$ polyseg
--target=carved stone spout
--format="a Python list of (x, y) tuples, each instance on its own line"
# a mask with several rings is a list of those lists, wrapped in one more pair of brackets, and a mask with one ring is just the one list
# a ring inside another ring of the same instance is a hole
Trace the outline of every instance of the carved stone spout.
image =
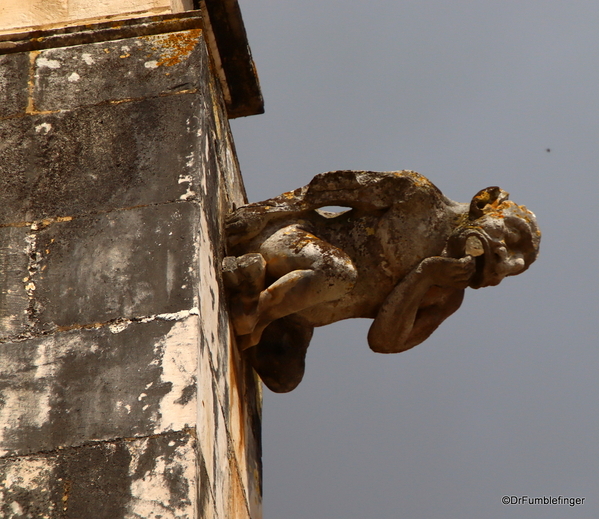
[[(450, 201), (426, 178), (414, 172), (334, 171), (318, 175), (306, 186), (271, 199), (238, 208), (226, 221), (229, 258), (224, 259), (223, 272), (229, 295), (232, 320), (239, 345), (267, 386), (278, 393), (293, 390), (303, 377), (305, 355), (314, 328), (344, 319), (358, 317), (374, 319), (368, 334), (369, 346), (377, 353), (395, 353), (407, 350), (424, 341), (445, 319), (460, 307), (467, 286), (475, 289), (498, 284), (504, 277), (523, 273), (537, 257), (541, 235), (533, 213), (509, 200), (506, 192), (495, 186), (479, 191), (469, 204)], [(332, 213), (321, 208), (340, 205), (348, 210)]]

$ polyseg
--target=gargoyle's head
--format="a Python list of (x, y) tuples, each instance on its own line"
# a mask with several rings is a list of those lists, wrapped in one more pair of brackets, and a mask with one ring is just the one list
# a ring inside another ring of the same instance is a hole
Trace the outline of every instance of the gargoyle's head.
[(453, 233), (448, 242), (448, 254), (454, 257), (474, 256), (476, 260), (476, 270), (468, 286), (475, 288), (497, 285), (504, 277), (518, 274), (527, 269), (538, 256), (541, 234), (537, 224), (535, 215), (524, 206), (520, 206), (509, 200), (508, 193), (497, 187), (490, 187), (478, 192), (472, 200), (466, 221)]

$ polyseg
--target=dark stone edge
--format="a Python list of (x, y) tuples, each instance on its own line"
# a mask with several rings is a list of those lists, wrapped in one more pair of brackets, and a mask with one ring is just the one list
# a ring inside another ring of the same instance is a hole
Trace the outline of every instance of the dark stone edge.
[[(256, 70), (252, 57), (239, 5), (237, 0), (204, 0), (210, 24), (216, 43), (229, 90), (231, 99), (227, 104), (227, 110), (229, 118), (233, 118), (264, 113), (264, 103)], [(196, 0), (193, 7), (199, 6), (200, 2)]]

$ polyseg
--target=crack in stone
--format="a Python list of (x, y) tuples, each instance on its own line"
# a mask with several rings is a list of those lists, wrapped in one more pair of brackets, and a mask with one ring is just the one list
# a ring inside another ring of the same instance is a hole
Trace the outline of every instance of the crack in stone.
[(198, 440), (197, 432), (195, 427), (186, 427), (179, 430), (171, 430), (160, 433), (135, 436), (121, 437), (99, 440), (92, 440), (81, 444), (60, 446), (54, 449), (48, 450), (43, 450), (32, 452), (25, 454), (14, 454), (1, 456), (0, 460), (8, 460), (25, 459), (35, 457), (59, 455), (66, 450), (79, 450), (106, 444), (116, 444), (120, 442), (130, 443), (142, 440), (148, 440), (171, 436), (173, 434), (190, 436), (194, 440)]
[(22, 342), (26, 340), (51, 336), (57, 333), (66, 332), (77, 330), (86, 330), (99, 329), (107, 327), (115, 327), (114, 333), (118, 333), (126, 328), (128, 325), (138, 323), (148, 323), (154, 321), (172, 321), (183, 320), (190, 316), (200, 316), (198, 307), (191, 307), (193, 308), (181, 310), (177, 312), (127, 318), (116, 318), (108, 321), (82, 324), (76, 324), (64, 326), (57, 326), (50, 330), (41, 330), (37, 332), (22, 333), (6, 337), (0, 339), (0, 344)]

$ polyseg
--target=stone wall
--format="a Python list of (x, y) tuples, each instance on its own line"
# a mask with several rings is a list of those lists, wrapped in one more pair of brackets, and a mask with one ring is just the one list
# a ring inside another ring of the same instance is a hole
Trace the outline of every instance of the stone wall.
[[(219, 269), (223, 254), (222, 223), (227, 210), (245, 200), (219, 82), (215, 79), (200, 17), (186, 17), (183, 26), (171, 18), (127, 22), (121, 36), (112, 30), (109, 41), (86, 41), (89, 27), (77, 38), (54, 35), (52, 47), (39, 50), (23, 39), (0, 55), (0, 414), (0, 516), (8, 518), (261, 518), (260, 387), (252, 371), (242, 362), (232, 341)], [(132, 36), (137, 25), (144, 36)]]

